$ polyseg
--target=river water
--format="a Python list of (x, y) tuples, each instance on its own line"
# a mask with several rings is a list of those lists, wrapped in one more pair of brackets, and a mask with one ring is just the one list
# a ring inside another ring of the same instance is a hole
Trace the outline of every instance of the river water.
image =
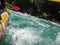
[(60, 45), (60, 25), (56, 23), (42, 19), (38, 18), (35, 17), (30, 15), (30, 14), (25, 13), (17, 12), (10, 10), (11, 11), (9, 23), (5, 34), (2, 42), (1, 45)]

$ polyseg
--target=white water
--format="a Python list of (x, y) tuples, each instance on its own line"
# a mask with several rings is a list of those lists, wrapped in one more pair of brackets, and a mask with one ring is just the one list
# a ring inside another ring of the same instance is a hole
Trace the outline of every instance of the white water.
[[(3, 42), (4, 43), (4, 45), (60, 45), (59, 43), (60, 43), (60, 33), (58, 33), (59, 30), (60, 30), (60, 28), (57, 27), (58, 25), (52, 22), (43, 19), (39, 19), (39, 18), (34, 17), (27, 14), (26, 13), (23, 14), (23, 13), (20, 13), (20, 12), (14, 12), (13, 10), (11, 15), (10, 15), (10, 21), (9, 22), (10, 25), (7, 27), (7, 32), (5, 38)], [(57, 34), (58, 33), (58, 35), (56, 36), (56, 40), (53, 40), (53, 37), (55, 36), (55, 34)], [(52, 31), (54, 31), (52, 32)], [(13, 40), (11, 41), (11, 40)], [(5, 44), (5, 43), (7, 43)], [(57, 32), (56, 32), (57, 31)], [(52, 37), (51, 36), (52, 36)], [(5, 41), (5, 42), (4, 42)], [(9, 44), (10, 43), (10, 44)]]
[(60, 43), (60, 32), (59, 32), (56, 38), (56, 42), (59, 43)]
[[(38, 36), (39, 35), (34, 34), (34, 33), (33, 29), (29, 28), (19, 29), (16, 30), (17, 29), (13, 28), (9, 29), (9, 32), (6, 34), (11, 35), (12, 35), (12, 42), (13, 40), (12, 45), (32, 45), (34, 43), (40, 42), (44, 40), (43, 38)], [(42, 34), (42, 31), (41, 32)]]

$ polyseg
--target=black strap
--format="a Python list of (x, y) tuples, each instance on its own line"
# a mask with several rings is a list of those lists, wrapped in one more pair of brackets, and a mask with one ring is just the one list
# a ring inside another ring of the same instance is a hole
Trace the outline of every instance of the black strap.
[(1, 20), (1, 13), (0, 15), (0, 22)]

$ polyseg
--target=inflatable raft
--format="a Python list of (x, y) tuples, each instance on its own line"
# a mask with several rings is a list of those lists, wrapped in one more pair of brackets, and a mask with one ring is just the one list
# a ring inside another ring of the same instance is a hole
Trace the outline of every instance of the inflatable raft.
[(56, 2), (60, 3), (60, 0), (50, 0), (48, 1)]

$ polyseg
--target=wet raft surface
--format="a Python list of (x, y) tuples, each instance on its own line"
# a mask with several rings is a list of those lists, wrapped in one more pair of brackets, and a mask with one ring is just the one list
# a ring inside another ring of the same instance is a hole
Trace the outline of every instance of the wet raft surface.
[(39, 18), (39, 19), (35, 17), (29, 15), (25, 13), (23, 14), (19, 12), (11, 11), (9, 24), (7, 28), (7, 30), (3, 40), (1, 44), (2, 45), (60, 45), (60, 25), (56, 24), (56, 23), (44, 20)]

